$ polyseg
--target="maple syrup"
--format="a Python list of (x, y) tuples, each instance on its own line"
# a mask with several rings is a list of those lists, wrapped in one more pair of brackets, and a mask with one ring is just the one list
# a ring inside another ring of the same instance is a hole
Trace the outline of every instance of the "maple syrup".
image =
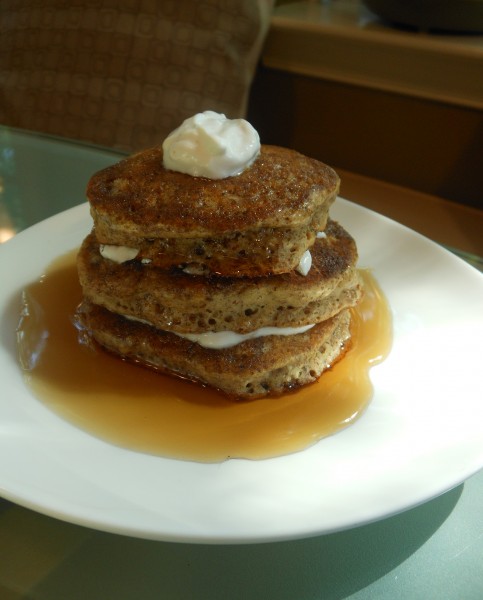
[(116, 445), (145, 453), (180, 459), (204, 462), (216, 462), (231, 458), (263, 459), (301, 450), (354, 422), (363, 412), (373, 394), (369, 373), (369, 368), (384, 359), (391, 346), (391, 319), (389, 307), (376, 281), (368, 271), (362, 271), (366, 296), (352, 314), (352, 347), (338, 363), (315, 383), (283, 396), (244, 401), (235, 401), (216, 391), (190, 382), (170, 377), (124, 361), (90, 345), (81, 343), (73, 316), (82, 297), (75, 264), (75, 251), (53, 262), (41, 278), (27, 287), (23, 295), (23, 309), (18, 331), (19, 354), (27, 382), (35, 396), (56, 413), (85, 431)]

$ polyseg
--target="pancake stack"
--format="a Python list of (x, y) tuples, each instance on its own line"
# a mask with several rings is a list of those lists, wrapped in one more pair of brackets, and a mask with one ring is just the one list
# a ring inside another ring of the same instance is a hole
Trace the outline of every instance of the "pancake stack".
[(258, 158), (239, 175), (218, 179), (193, 176), (164, 168), (162, 147), (147, 149), (93, 175), (86, 190), (95, 227), (83, 242), (78, 257), (78, 270), (84, 298), (78, 312), (79, 319), (93, 340), (109, 351), (125, 359), (213, 387), (237, 398), (255, 398), (283, 393), (314, 381), (346, 352), (350, 339), (350, 309), (361, 299), (362, 289), (356, 266), (358, 249), (350, 235), (329, 217), (329, 209), (338, 194), (339, 178), (330, 167), (286, 148), (262, 145)]

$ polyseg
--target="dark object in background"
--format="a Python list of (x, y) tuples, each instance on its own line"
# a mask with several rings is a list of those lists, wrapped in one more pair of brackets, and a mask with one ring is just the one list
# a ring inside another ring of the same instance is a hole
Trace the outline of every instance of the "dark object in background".
[(379, 17), (396, 25), (408, 26), (427, 31), (442, 31), (454, 33), (483, 33), (483, 0), (363, 0), (363, 4)]

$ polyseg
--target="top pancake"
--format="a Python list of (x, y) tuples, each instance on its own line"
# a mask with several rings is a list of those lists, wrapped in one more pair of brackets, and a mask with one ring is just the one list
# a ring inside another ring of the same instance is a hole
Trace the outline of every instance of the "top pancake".
[(218, 180), (192, 176), (164, 169), (162, 147), (157, 147), (140, 152), (95, 174), (88, 183), (87, 194), (97, 231), (103, 236), (104, 222), (113, 233), (119, 229), (136, 237), (150, 238), (163, 237), (202, 237), (236, 231), (242, 232), (267, 227), (299, 227), (309, 222), (317, 209), (328, 200), (333, 200), (338, 190), (339, 178), (331, 168), (315, 160), (288, 149), (274, 146), (262, 146), (260, 155), (252, 165), (239, 175)]

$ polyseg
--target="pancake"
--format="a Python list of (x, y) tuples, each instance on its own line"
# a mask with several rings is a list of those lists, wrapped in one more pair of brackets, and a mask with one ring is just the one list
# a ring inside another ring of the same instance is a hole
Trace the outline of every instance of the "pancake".
[(78, 256), (78, 271), (85, 298), (115, 313), (148, 322), (159, 329), (183, 333), (199, 333), (228, 330), (245, 333), (264, 327), (297, 327), (327, 320), (342, 310), (356, 305), (362, 294), (360, 278), (356, 269), (357, 251), (353, 238), (337, 223), (329, 220), (324, 238), (317, 240), (312, 249), (312, 266), (306, 277), (295, 271), (285, 274), (254, 278), (230, 278), (215, 276), (206, 277), (188, 274), (181, 269), (165, 270), (133, 260), (120, 264), (104, 258), (99, 254), (99, 244), (93, 232), (85, 239)]
[(148, 259), (155, 265), (163, 268), (182, 265), (194, 265), (225, 276), (258, 276), (290, 272), (297, 266), (304, 252), (313, 245), (317, 233), (325, 229), (329, 209), (339, 191), (339, 177), (329, 166), (289, 149), (264, 145), (259, 156), (252, 165), (239, 175), (219, 180), (196, 177), (164, 169), (162, 147), (145, 150), (99, 172), (91, 178), (87, 189), (97, 240), (104, 244), (138, 249), (137, 260)]
[(124, 358), (167, 373), (177, 375), (218, 389), (232, 396), (243, 399), (279, 394), (295, 389), (314, 381), (339, 358), (345, 353), (350, 336), (350, 312), (344, 309), (334, 317), (316, 325), (306, 332), (291, 336), (289, 343), (284, 336), (266, 336), (247, 341), (222, 351), (208, 349), (170, 332), (164, 332), (145, 324), (126, 319), (90, 302), (85, 299), (78, 312), (78, 318), (90, 337), (109, 351)]

